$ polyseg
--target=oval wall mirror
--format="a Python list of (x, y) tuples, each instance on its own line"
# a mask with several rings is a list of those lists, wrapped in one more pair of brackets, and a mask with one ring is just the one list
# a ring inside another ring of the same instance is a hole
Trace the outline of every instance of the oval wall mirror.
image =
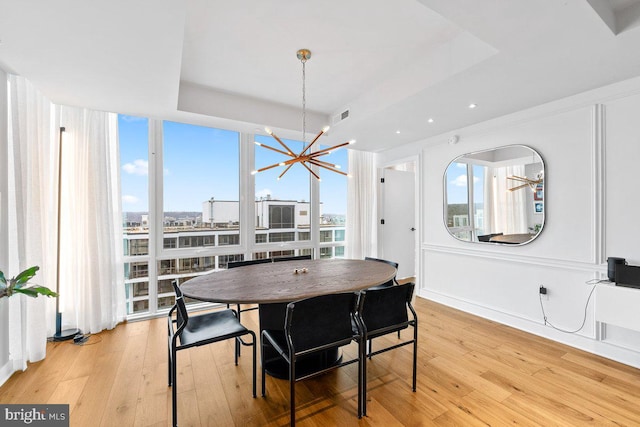
[(444, 222), (449, 233), (457, 239), (464, 241), (508, 245), (520, 245), (528, 243), (537, 237), (544, 227), (545, 213), (545, 177), (544, 163), (539, 153), (529, 147), (521, 145), (513, 145), (461, 155), (449, 163), (444, 176)]

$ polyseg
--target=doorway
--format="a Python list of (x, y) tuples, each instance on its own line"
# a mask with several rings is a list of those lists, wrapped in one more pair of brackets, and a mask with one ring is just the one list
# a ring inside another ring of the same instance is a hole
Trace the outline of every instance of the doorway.
[(416, 276), (416, 248), (417, 236), (415, 192), (416, 186), (416, 160), (395, 164), (382, 169), (381, 189), (382, 201), (381, 223), (380, 228), (382, 235), (382, 246), (380, 252), (382, 258), (397, 262), (399, 264), (397, 276), (400, 279)]

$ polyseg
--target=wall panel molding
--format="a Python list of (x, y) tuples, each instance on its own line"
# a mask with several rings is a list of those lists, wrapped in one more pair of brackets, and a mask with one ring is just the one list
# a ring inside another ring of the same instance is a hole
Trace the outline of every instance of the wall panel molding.
[(597, 104), (592, 107), (591, 167), (592, 174), (591, 179), (592, 190), (591, 193), (592, 217), (591, 245), (592, 247), (592, 263), (599, 264), (606, 262), (605, 245), (606, 240), (605, 213), (605, 203), (606, 197), (605, 190), (606, 186), (605, 177), (605, 161), (606, 125), (605, 106), (601, 104)]
[(494, 261), (512, 262), (543, 267), (552, 268), (564, 269), (594, 273), (601, 273), (606, 276), (606, 265), (596, 264), (593, 263), (542, 257), (527, 255), (511, 254), (480, 249), (477, 244), (472, 248), (459, 248), (422, 243), (421, 247), (422, 253), (441, 253), (487, 259)]

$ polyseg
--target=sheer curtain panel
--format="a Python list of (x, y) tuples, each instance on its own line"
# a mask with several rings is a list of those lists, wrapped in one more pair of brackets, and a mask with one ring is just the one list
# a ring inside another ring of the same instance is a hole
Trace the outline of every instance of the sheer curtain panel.
[[(7, 217), (9, 225), (8, 246), (9, 263), (4, 271), (10, 277), (27, 268), (36, 265), (41, 267), (33, 281), (38, 284), (55, 289), (55, 226), (56, 222), (55, 206), (52, 202), (56, 193), (55, 186), (56, 145), (53, 130), (52, 107), (50, 102), (23, 77), (9, 76), (8, 179), (9, 192)], [(8, 298), (9, 312), (8, 328), (10, 361), (13, 371), (26, 369), (28, 361), (34, 362), (43, 359), (46, 353), (46, 337), (52, 334), (55, 317), (55, 301), (44, 297), (34, 298), (19, 295)]]
[[(525, 176), (525, 167), (521, 165), (495, 168), (487, 172), (485, 180), (485, 202), (490, 208), (485, 210), (485, 226), (490, 225), (490, 233), (501, 232), (508, 234), (526, 233), (528, 231), (527, 224), (527, 219), (525, 197), (530, 190), (526, 188), (513, 191), (507, 191), (511, 186), (508, 182), (507, 177), (515, 175), (518, 176)], [(491, 212), (491, 216), (487, 215), (486, 211)]]
[(346, 241), (345, 254), (346, 258), (359, 259), (369, 256), (375, 257), (377, 253), (377, 179), (375, 153), (348, 150), (348, 157), (349, 171), (352, 176), (348, 181), (347, 198)]
[(117, 135), (117, 115), (78, 108), (62, 106), (60, 110), (60, 125), (66, 128), (62, 139), (61, 234), (60, 308), (63, 313), (63, 327), (76, 327), (85, 333), (93, 333), (112, 328), (125, 319), (122, 234), (122, 219), (120, 203), (119, 159)]

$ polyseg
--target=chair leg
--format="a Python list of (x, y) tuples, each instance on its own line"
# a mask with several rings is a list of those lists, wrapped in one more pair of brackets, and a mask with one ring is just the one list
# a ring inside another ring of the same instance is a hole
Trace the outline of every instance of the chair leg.
[(257, 354), (256, 350), (257, 342), (255, 333), (253, 331), (249, 331), (252, 337), (252, 357), (252, 372), (253, 376), (252, 383), (252, 387), (253, 397), (256, 398), (256, 385), (257, 381), (256, 374), (256, 366)]
[(265, 373), (264, 344), (264, 338), (261, 332), (260, 338), (261, 360), (261, 391), (262, 397), (265, 397)]
[(290, 426), (293, 427), (295, 426), (295, 366), (295, 357), (292, 355), (290, 355), (289, 372), (290, 397)]
[(366, 351), (363, 347), (362, 352), (361, 378), (362, 384), (362, 400), (361, 404), (362, 408), (362, 415), (366, 417), (366, 412), (367, 398), (366, 396), (367, 392), (367, 366), (366, 368), (367, 360), (367, 356)]
[(358, 361), (358, 419), (365, 415), (364, 412), (365, 391), (363, 387), (364, 383), (363, 378), (363, 365), (366, 359), (365, 354), (364, 343), (364, 339), (361, 339), (358, 343), (358, 353), (359, 351)]
[[(168, 350), (168, 358), (167, 356), (168, 364), (168, 385), (169, 387), (172, 386), (172, 365), (171, 348), (169, 343)], [(170, 339), (169, 342), (170, 344)]]
[(413, 379), (412, 388), (413, 392), (416, 392), (417, 374), (417, 344), (418, 336), (417, 321), (414, 326), (414, 330), (413, 351)]
[(174, 346), (171, 351), (172, 355), (172, 369), (171, 367), (172, 375), (172, 419), (174, 427), (178, 425), (177, 412), (177, 382), (176, 384), (177, 376), (177, 363), (176, 358), (177, 352)]
[[(236, 342), (235, 346), (236, 356), (235, 360), (236, 366), (238, 363), (238, 359), (241, 355), (241, 347), (240, 338), (236, 338)], [(237, 316), (239, 323), (241, 319), (241, 315), (240, 304), (237, 304)]]

